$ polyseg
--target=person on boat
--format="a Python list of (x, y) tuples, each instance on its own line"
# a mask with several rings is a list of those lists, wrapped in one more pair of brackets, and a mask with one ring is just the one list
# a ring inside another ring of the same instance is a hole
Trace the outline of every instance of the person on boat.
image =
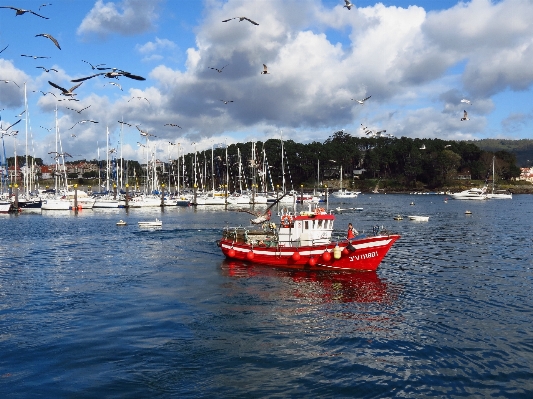
[(350, 224), (349, 222), (348, 226), (347, 239), (350, 240), (354, 238), (355, 238), (356, 234), (357, 236), (358, 234), (357, 230), (355, 230), (351, 222)]

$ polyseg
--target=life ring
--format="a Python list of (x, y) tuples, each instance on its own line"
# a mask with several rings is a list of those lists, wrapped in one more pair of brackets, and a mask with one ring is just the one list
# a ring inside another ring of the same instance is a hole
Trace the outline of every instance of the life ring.
[(281, 218), (281, 223), (282, 227), (286, 227), (284, 228), (290, 227), (291, 224), (293, 219), (292, 218), (290, 215), (287, 214), (283, 214)]
[(315, 213), (317, 214), (321, 214), (325, 213), (325, 209), (323, 208), (316, 208)]

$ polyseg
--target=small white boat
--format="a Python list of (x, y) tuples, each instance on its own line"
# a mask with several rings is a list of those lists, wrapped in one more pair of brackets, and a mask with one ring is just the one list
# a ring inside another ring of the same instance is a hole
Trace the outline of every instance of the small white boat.
[(465, 213), (466, 215), (470, 215), (473, 213), (469, 210), (466, 210)]
[(128, 223), (122, 220), (120, 220), (115, 224), (118, 226), (126, 226), (127, 224)]
[(138, 223), (139, 227), (152, 227), (150, 228), (157, 227), (162, 227), (162, 220), (161, 222), (157, 217), (155, 221), (139, 221)]
[(425, 222), (429, 220), (429, 216), (421, 216), (411, 215), (407, 217), (410, 219), (408, 220), (415, 221)]
[(397, 221), (403, 220), (403, 219), (402, 215), (397, 215), (392, 218), (395, 220), (399, 220)]

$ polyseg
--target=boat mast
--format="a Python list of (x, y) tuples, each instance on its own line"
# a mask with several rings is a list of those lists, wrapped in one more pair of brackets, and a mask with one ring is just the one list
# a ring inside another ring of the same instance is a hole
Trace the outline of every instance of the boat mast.
[(109, 152), (109, 130), (107, 126), (106, 127), (106, 190), (109, 194), (110, 187), (110, 183), (109, 179), (110, 177)]
[(25, 192), (28, 197), (29, 195), (29, 178), (28, 171), (29, 173), (28, 163), (28, 112), (27, 95), (27, 91), (26, 82), (24, 82), (24, 91), (25, 113), (25, 141), (26, 139), (25, 148), (25, 167), (24, 180)]
[(282, 131), (280, 131), (281, 137), (281, 159), (282, 177), (282, 192), (284, 195), (285, 191), (285, 181), (284, 162), (284, 151), (282, 135)]

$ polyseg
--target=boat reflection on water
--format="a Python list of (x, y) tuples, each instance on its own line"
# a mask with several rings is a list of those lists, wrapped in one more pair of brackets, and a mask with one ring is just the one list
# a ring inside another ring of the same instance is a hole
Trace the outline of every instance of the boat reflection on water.
[(231, 260), (226, 260), (221, 263), (221, 268), (224, 274), (230, 277), (243, 278), (276, 276), (290, 278), (296, 285), (291, 289), (294, 297), (312, 299), (319, 302), (347, 302), (370, 303), (393, 303), (398, 296), (398, 287), (391, 287), (378, 276), (376, 272), (348, 272), (314, 271), (280, 269)]

